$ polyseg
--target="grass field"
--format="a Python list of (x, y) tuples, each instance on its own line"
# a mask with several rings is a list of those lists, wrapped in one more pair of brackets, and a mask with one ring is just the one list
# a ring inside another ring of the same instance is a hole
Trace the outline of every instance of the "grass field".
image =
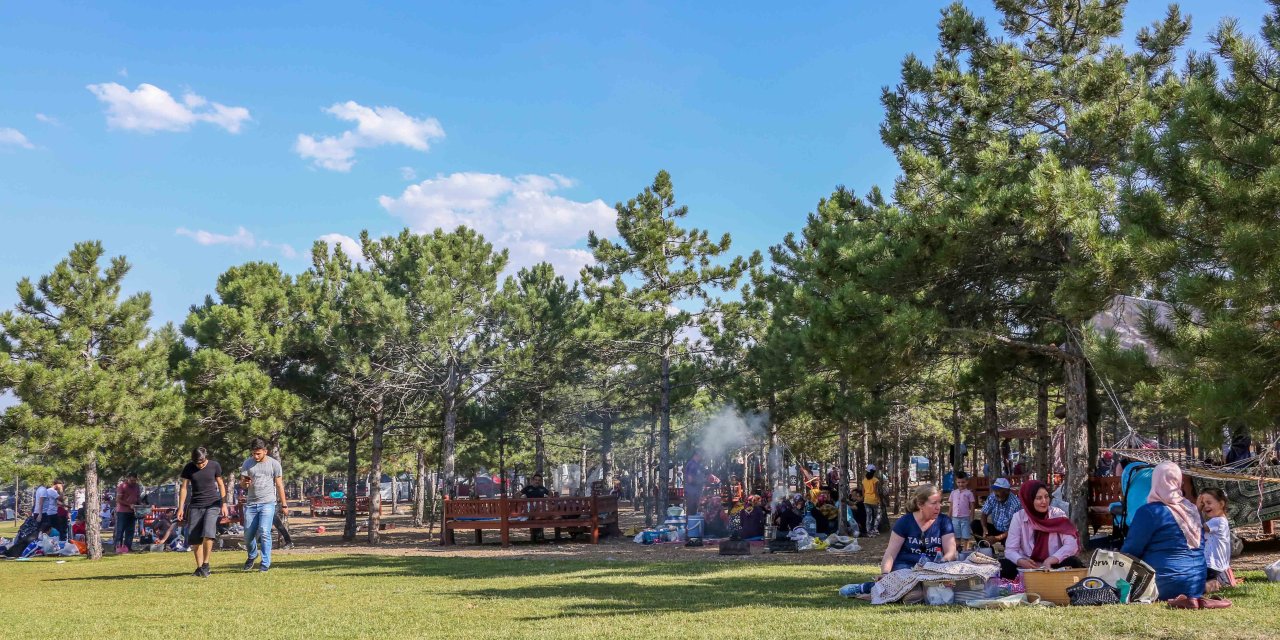
[(215, 553), (213, 577), (205, 581), (186, 575), (192, 569), (188, 554), (136, 554), (93, 562), (75, 557), (59, 565), (52, 559), (0, 563), (0, 636), (7, 638), (171, 638), (194, 637), (319, 638), (816, 638), (1075, 638), (1086, 640), (1109, 637), (1214, 638), (1280, 637), (1276, 615), (1280, 607), (1280, 586), (1262, 582), (1261, 574), (1249, 574), (1250, 584), (1233, 592), (1236, 608), (1218, 612), (1173, 611), (1153, 606), (1021, 610), (982, 612), (955, 607), (875, 607), (837, 597), (837, 586), (870, 575), (872, 568), (764, 563), (655, 563), (329, 554), (281, 554), (270, 574), (239, 573), (243, 553)]

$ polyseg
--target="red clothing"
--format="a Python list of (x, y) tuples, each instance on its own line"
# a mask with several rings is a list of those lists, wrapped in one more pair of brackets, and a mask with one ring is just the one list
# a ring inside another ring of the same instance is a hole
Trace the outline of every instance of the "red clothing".
[(116, 489), (116, 513), (133, 513), (133, 508), (140, 500), (140, 486), (136, 484), (130, 484), (126, 482), (121, 482)]

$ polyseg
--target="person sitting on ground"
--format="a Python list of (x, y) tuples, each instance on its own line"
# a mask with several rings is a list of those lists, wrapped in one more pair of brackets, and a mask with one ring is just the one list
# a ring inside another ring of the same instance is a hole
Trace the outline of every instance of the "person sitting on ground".
[(747, 500), (747, 504), (738, 515), (740, 519), (740, 537), (744, 540), (762, 540), (764, 535), (766, 514), (762, 505), (763, 499), (758, 495), (752, 495)]
[(779, 537), (784, 537), (794, 529), (802, 525), (804, 499), (801, 494), (795, 493), (788, 499), (781, 500), (774, 510), (773, 517), (774, 524), (777, 528)]
[(957, 470), (954, 474), (955, 487), (950, 494), (950, 515), (956, 535), (958, 547), (961, 552), (967, 550), (973, 541), (972, 519), (976, 498), (973, 493), (968, 487), (968, 475), (963, 471)]
[(849, 518), (858, 526), (854, 537), (864, 537), (868, 535), (867, 524), (867, 510), (862, 489), (856, 486), (852, 486), (850, 490), (850, 499), (851, 503)]
[(176, 534), (177, 528), (176, 522), (172, 520), (165, 514), (159, 514), (153, 522), (152, 529), (154, 538), (152, 544), (164, 545), (170, 542)]
[(1083, 568), (1083, 563), (1075, 556), (1080, 550), (1078, 531), (1061, 509), (1051, 506), (1051, 497), (1048, 487), (1038, 480), (1028, 480), (1021, 485), (1019, 496), (1024, 508), (1013, 515), (1009, 528), (1005, 551), (1005, 558), (1001, 560), (1001, 576), (1008, 580), (1016, 579), (1020, 569), (1052, 569), (1064, 567)]
[(721, 538), (728, 536), (729, 524), (728, 517), (724, 510), (721, 498), (718, 494), (705, 496), (701, 512), (703, 519), (703, 536), (709, 538)]
[(956, 559), (957, 553), (953, 522), (950, 517), (941, 513), (942, 498), (939, 490), (934, 485), (922, 485), (915, 492), (908, 506), (908, 513), (900, 517), (892, 527), (890, 538), (881, 563), (882, 573), (886, 574), (896, 570), (915, 567), (920, 561), (951, 561)]
[(1198, 497), (1198, 506), (1204, 522), (1204, 552), (1207, 567), (1205, 593), (1214, 593), (1225, 587), (1235, 586), (1232, 574), (1230, 570), (1231, 544), (1230, 524), (1224, 514), (1228, 501), (1225, 492), (1217, 488), (1209, 488), (1201, 491)]
[(982, 509), (978, 529), (975, 533), (990, 545), (1002, 543), (1007, 539), (1009, 527), (1014, 515), (1023, 508), (1019, 498), (1011, 493), (1011, 484), (1007, 478), (999, 478), (991, 484), (992, 493), (988, 497)]
[(837, 532), (838, 527), (839, 511), (828, 493), (824, 492), (818, 495), (817, 500), (810, 513), (815, 519), (817, 533), (823, 537)]
[(86, 535), (87, 535), (85, 518), (86, 516), (86, 510), (80, 509), (77, 514), (76, 520), (72, 527), (71, 533), (72, 535), (71, 539), (76, 540), (84, 540)]
[(1188, 608), (1199, 608), (1205, 589), (1206, 565), (1202, 539), (1202, 522), (1196, 507), (1184, 497), (1181, 490), (1182, 472), (1176, 464), (1165, 461), (1156, 466), (1152, 473), (1151, 488), (1146, 504), (1137, 509), (1121, 550), (1125, 554), (1141, 559), (1155, 570), (1157, 587), (1160, 600), (1176, 600)]
[[(923, 562), (948, 562), (958, 559), (953, 524), (950, 517), (942, 513), (942, 494), (934, 485), (922, 485), (914, 493), (908, 505), (908, 513), (900, 517), (893, 525), (889, 541), (882, 558), (881, 573), (877, 580), (894, 571), (913, 569)], [(870, 594), (875, 581), (845, 587), (840, 592), (847, 597)]]

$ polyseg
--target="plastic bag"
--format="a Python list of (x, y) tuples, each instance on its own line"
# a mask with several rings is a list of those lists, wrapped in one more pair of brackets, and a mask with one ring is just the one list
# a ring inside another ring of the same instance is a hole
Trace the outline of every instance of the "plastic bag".
[(930, 605), (949, 605), (954, 603), (955, 597), (955, 592), (951, 587), (944, 585), (933, 585), (926, 588), (926, 602)]
[(1280, 582), (1280, 561), (1275, 562), (1264, 568), (1264, 573), (1266, 574), (1268, 581), (1275, 582)]
[(69, 543), (63, 543), (58, 551), (58, 555), (66, 557), (78, 556), (80, 553), (79, 549), (74, 545)]

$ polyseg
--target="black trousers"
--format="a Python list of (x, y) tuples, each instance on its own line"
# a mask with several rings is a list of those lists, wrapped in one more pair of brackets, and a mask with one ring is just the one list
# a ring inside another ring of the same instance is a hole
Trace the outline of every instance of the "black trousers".
[[(1017, 578), (1019, 572), (1016, 564), (1006, 559), (1000, 559), (1001, 570), (1001, 577), (1008, 580), (1013, 580)], [(1083, 562), (1075, 556), (1071, 556), (1057, 564), (1051, 565), (1051, 568), (1061, 568), (1065, 567), (1072, 568), (1084, 568)]]

